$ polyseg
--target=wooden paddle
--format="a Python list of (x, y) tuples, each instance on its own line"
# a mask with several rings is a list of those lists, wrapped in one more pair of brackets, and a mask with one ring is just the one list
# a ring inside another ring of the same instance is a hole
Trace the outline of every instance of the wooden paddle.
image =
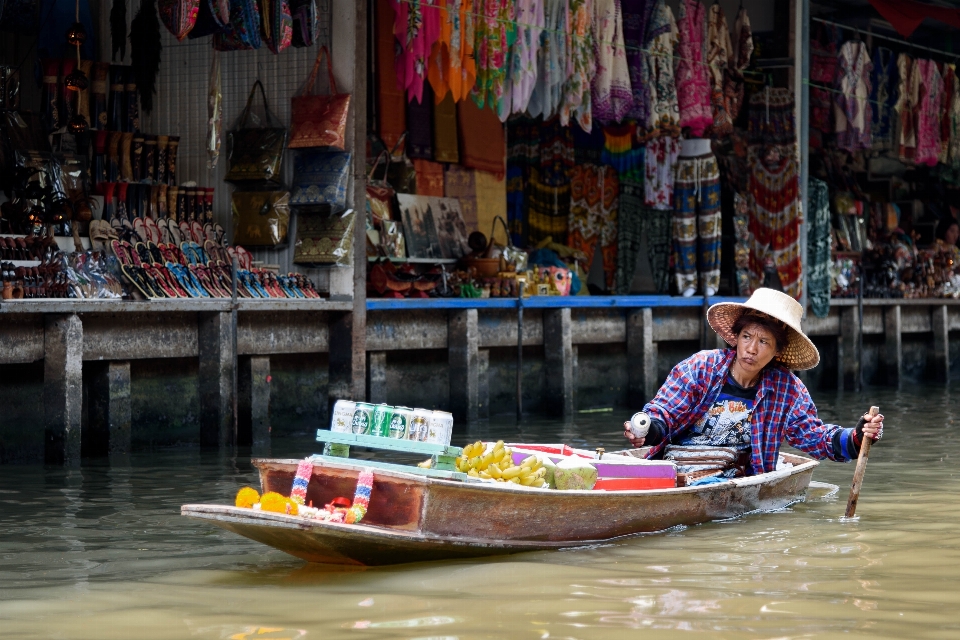
[[(871, 446), (873, 439), (868, 436), (864, 435), (859, 454), (850, 492), (844, 516), (850, 518), (854, 517)], [(879, 407), (875, 406), (871, 406), (868, 416), (872, 417), (879, 413)]]

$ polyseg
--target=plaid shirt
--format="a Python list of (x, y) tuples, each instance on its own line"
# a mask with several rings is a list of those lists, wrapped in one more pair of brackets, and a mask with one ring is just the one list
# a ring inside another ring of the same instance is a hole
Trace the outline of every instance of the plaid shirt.
[[(853, 432), (840, 426), (825, 424), (817, 416), (817, 410), (805, 386), (794, 374), (779, 366), (772, 366), (763, 371), (757, 394), (757, 400), (751, 418), (751, 474), (775, 471), (780, 445), (784, 438), (794, 447), (818, 459), (829, 459), (844, 462), (849, 458), (837, 457), (832, 446), (833, 435), (839, 430)], [(655, 397), (643, 410), (652, 418), (661, 420), (667, 427), (666, 437), (649, 452), (648, 457), (655, 457), (671, 441), (678, 442), (686, 429), (697, 423), (713, 405), (721, 390), (735, 355), (735, 349), (700, 351), (676, 365)], [(847, 440), (851, 434), (845, 432), (842, 439)]]

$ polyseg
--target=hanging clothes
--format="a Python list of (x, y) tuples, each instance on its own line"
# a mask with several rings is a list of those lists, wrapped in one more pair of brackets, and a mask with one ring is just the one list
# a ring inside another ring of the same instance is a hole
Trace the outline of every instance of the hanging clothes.
[(724, 88), (725, 110), (731, 122), (736, 121), (742, 108), (744, 96), (744, 72), (750, 64), (754, 48), (751, 24), (746, 9), (741, 7), (738, 12), (734, 27), (732, 44), (734, 48), (724, 80)]
[(464, 124), (460, 128), (459, 150), (461, 164), (466, 167), (493, 173), (501, 180), (505, 174), (505, 163), (506, 147), (504, 127), (495, 113), (488, 109), (479, 108), (473, 100), (463, 100), (457, 104), (457, 117), (459, 122)]
[(872, 140), (873, 148), (877, 150), (892, 148), (892, 134), (895, 129), (893, 120), (897, 80), (897, 73), (896, 62), (893, 52), (889, 49), (877, 46), (875, 50), (871, 75), (871, 83), (870, 102), (874, 111), (874, 116), (872, 122)]
[(458, 138), (457, 108), (452, 93), (448, 92), (446, 97), (434, 106), (433, 143), (434, 160), (443, 163), (456, 163), (460, 161)]
[(950, 97), (948, 110), (946, 112), (944, 117), (949, 121), (950, 125), (947, 163), (952, 167), (960, 169), (960, 83), (959, 79), (955, 76)]
[(569, 127), (573, 132), (575, 164), (602, 164), (602, 159), (605, 141), (605, 137), (601, 127), (597, 127), (590, 130), (585, 130), (577, 126)]
[(707, 51), (706, 62), (708, 66), (710, 85), (712, 109), (712, 124), (710, 128), (711, 137), (721, 137), (733, 132), (733, 120), (727, 112), (727, 104), (724, 96), (725, 80), (731, 60), (732, 48), (729, 29), (726, 18), (720, 5), (716, 3), (711, 6), (708, 12)]
[(673, 242), (677, 258), (676, 269), (676, 282), (678, 291), (687, 296), (692, 295), (698, 284), (698, 273), (700, 292), (705, 295), (714, 295), (718, 289), (720, 275), (721, 203), (719, 166), (715, 157), (711, 152), (700, 156), (679, 158), (677, 163), (672, 224)]
[(512, 118), (507, 123), (507, 222), (514, 246), (526, 246), (528, 213), (528, 186), (532, 175), (539, 167), (540, 160), (539, 151), (540, 121), (521, 116)]
[(414, 159), (413, 164), (415, 169), (416, 185), (416, 195), (429, 196), (444, 197), (445, 192), (444, 183), (444, 170), (442, 164), (422, 159)]
[(538, 69), (538, 54), (541, 36), (545, 23), (543, 0), (516, 0), (516, 9), (517, 32), (516, 39), (509, 53), (508, 87), (505, 91), (499, 113), (502, 122), (512, 113), (520, 114), (526, 111), (536, 84)]
[(638, 181), (642, 181), (642, 172), (644, 152), (643, 147), (635, 146), (634, 142), (636, 138), (636, 124), (632, 122), (627, 122), (619, 125), (615, 124), (607, 125), (602, 128), (604, 139), (604, 146), (600, 156), (601, 163), (615, 168), (621, 180), (628, 177)]
[(399, 84), (407, 93), (408, 101), (421, 101), (424, 84), (427, 78), (428, 61), (434, 44), (439, 37), (441, 28), (440, 10), (431, 0), (390, 0), (395, 12), (394, 34), (400, 43), (394, 60)]
[(644, 51), (647, 47), (648, 31), (655, 8), (665, 0), (620, 0), (622, 16), (623, 36), (632, 94), (632, 102), (626, 117), (634, 118), (645, 128), (650, 119), (650, 95), (647, 83), (650, 73), (648, 62), (648, 54)]
[(672, 11), (663, 0), (658, 0), (649, 27), (649, 35), (646, 46), (647, 76), (642, 79), (646, 86), (649, 97), (648, 110), (649, 116), (644, 134), (638, 130), (638, 139), (645, 140), (660, 136), (680, 137), (680, 112), (678, 100), (678, 85), (676, 81), (674, 52), (679, 43), (679, 32)]
[(476, 0), (477, 18), (475, 24), (475, 53), (477, 70), (476, 81), (472, 91), (472, 98), (481, 109), (488, 105), (499, 113), (500, 104), (503, 99), (507, 77), (507, 56), (515, 38), (516, 28), (514, 9), (516, 4), (510, 0)]
[(796, 138), (794, 103), (794, 96), (791, 90), (783, 88), (775, 88), (767, 86), (750, 97), (750, 108), (748, 116), (748, 139), (751, 144), (766, 145), (780, 145), (791, 146), (795, 144)]
[(569, 220), (569, 246), (583, 252), (586, 257), (585, 269), (589, 269), (598, 243), (602, 255), (605, 283), (608, 290), (613, 290), (615, 285), (617, 249), (617, 214), (619, 194), (619, 181), (612, 167), (585, 164), (574, 167), (571, 176), (571, 198)]
[(567, 241), (568, 215), (570, 210), (570, 177), (574, 164), (574, 142), (571, 128), (561, 125), (559, 117), (555, 116), (542, 124), (539, 134), (539, 155), (540, 163), (539, 170), (531, 170), (527, 193), (528, 229), (529, 244), (534, 245), (550, 237), (556, 242), (564, 245)]
[(405, 115), (406, 100), (404, 96), (405, 89), (395, 69), (398, 43), (395, 34), (395, 0), (377, 0), (375, 21), (376, 25), (377, 95), (377, 111), (378, 133), (385, 146), (390, 149), (396, 145), (406, 128)]
[(644, 188), (645, 192), (644, 207), (659, 210), (672, 210), (674, 206), (674, 186), (677, 169), (678, 158), (681, 148), (681, 139), (672, 137), (660, 137), (647, 142), (644, 157)]
[(427, 85), (423, 88), (422, 101), (411, 100), (406, 104), (408, 134), (405, 144), (406, 155), (412, 159), (417, 158), (429, 160), (434, 160), (433, 116), (434, 102), (431, 86)]
[(593, 38), (595, 46), (596, 71), (591, 85), (593, 117), (602, 123), (620, 122), (626, 115), (632, 105), (632, 93), (623, 35), (623, 27), (620, 0), (593, 0), (594, 11), (592, 20)]
[(779, 153), (781, 148), (752, 145), (748, 151), (748, 161), (750, 169), (749, 192), (753, 202), (750, 230), (752, 241), (750, 260), (751, 286), (753, 290), (763, 286), (765, 270), (768, 264), (776, 269), (783, 291), (798, 300), (802, 295), (802, 287), (799, 236), (799, 185), (797, 164), (792, 153)]
[(566, 70), (567, 76), (564, 88), (564, 99), (559, 113), (563, 125), (567, 126), (574, 119), (584, 131), (591, 132), (592, 126), (591, 84), (596, 69), (591, 23), (592, 11), (592, 0), (570, 0), (568, 25), (569, 29), (568, 57)]
[(833, 112), (833, 95), (829, 88), (835, 86), (837, 74), (837, 53), (839, 46), (840, 32), (834, 25), (814, 25), (814, 35), (811, 39), (811, 67), (810, 72), (811, 82), (823, 88), (810, 87), (810, 145), (815, 148), (819, 148), (823, 145), (822, 134), (834, 131), (832, 122)]
[(836, 85), (838, 92), (835, 97), (834, 108), (835, 129), (838, 148), (851, 152), (870, 148), (872, 143), (872, 105), (869, 100), (871, 89), (870, 79), (873, 66), (866, 45), (860, 41), (851, 41), (843, 44), (838, 55), (838, 80)]
[(830, 250), (831, 216), (828, 185), (821, 180), (811, 178), (809, 184), (809, 195), (810, 217), (807, 241), (807, 259), (809, 271), (807, 276), (808, 290), (808, 299), (812, 311), (817, 317), (824, 318), (829, 314), (832, 279), (830, 270), (831, 260)]
[(428, 76), (438, 104), (450, 93), (455, 103), (466, 98), (476, 81), (476, 63), (474, 59), (474, 0), (437, 0), (440, 9), (441, 23), (440, 34), (432, 49), (428, 71)]
[(898, 96), (895, 110), (899, 119), (899, 159), (904, 162), (913, 162), (916, 150), (917, 142), (915, 116), (915, 109), (919, 99), (919, 74), (915, 73), (914, 64), (910, 57), (905, 54), (900, 54), (897, 59), (898, 79)]
[(700, 0), (682, 0), (678, 23), (679, 34), (678, 57), (676, 76), (676, 88), (679, 106), (681, 128), (690, 128), (690, 136), (694, 138), (702, 138), (706, 129), (713, 121), (711, 108), (710, 87), (705, 60), (706, 11)]
[[(643, 183), (629, 179), (620, 181), (620, 204), (618, 212), (618, 243), (616, 289), (617, 295), (628, 295), (631, 291), (631, 286), (638, 261), (645, 249), (657, 294), (669, 295), (669, 265), (671, 250), (671, 209), (652, 209), (644, 205), (645, 196)], [(646, 235), (646, 248), (641, 242)]]
[(916, 62), (914, 73), (918, 75), (919, 93), (919, 99), (916, 105), (916, 149), (914, 161), (918, 164), (925, 164), (929, 166), (935, 166), (938, 162), (940, 147), (940, 124), (941, 116), (940, 107), (941, 95), (944, 90), (943, 79), (936, 62), (924, 59)]
[(953, 94), (954, 86), (956, 82), (955, 68), (955, 64), (944, 64), (942, 69), (943, 81), (943, 91), (941, 92), (939, 108), (940, 118), (940, 148), (937, 162), (947, 164), (949, 159), (949, 155), (951, 124), (951, 120), (949, 112)]
[(556, 115), (563, 98), (563, 89), (566, 78), (566, 64), (568, 48), (567, 27), (568, 12), (567, 0), (545, 0), (544, 8), (545, 18), (545, 27), (542, 33), (539, 54), (537, 58), (537, 72), (535, 85), (527, 108), (530, 115), (534, 117), (541, 116), (546, 119)]

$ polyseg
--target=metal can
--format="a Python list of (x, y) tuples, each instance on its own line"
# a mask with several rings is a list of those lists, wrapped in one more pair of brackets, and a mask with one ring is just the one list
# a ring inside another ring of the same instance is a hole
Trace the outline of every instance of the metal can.
[(371, 435), (374, 416), (374, 412), (376, 405), (363, 402), (357, 402), (353, 416), (352, 425), (352, 433), (360, 435)]
[(379, 404), (374, 407), (373, 422), (371, 427), (370, 434), (382, 437), (389, 437), (390, 424), (393, 414), (393, 407), (385, 404)]
[(388, 433), (388, 437), (396, 439), (406, 439), (408, 430), (410, 425), (413, 414), (413, 409), (406, 407), (395, 406), (393, 409), (393, 414), (390, 420)]
[(352, 432), (353, 419), (356, 408), (356, 403), (348, 400), (337, 400), (334, 406), (332, 414), (330, 430), (333, 432), (348, 433)]
[(629, 425), (629, 430), (635, 438), (645, 438), (649, 430), (651, 420), (647, 413), (641, 412), (636, 412), (631, 418)]
[(453, 417), (451, 413), (442, 411), (432, 411), (430, 419), (428, 423), (428, 431), (427, 442), (445, 445), (449, 445), (452, 437)]
[(412, 415), (408, 427), (406, 439), (414, 441), (426, 442), (429, 431), (429, 425), (433, 412), (429, 410), (418, 408), (412, 410)]

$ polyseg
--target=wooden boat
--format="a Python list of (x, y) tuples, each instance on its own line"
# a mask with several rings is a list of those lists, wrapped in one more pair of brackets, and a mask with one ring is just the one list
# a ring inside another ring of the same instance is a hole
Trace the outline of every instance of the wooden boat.
[[(182, 515), (203, 520), (311, 562), (360, 565), (384, 565), (457, 558), (464, 558), (593, 545), (632, 535), (739, 516), (749, 512), (777, 510), (804, 499), (817, 461), (796, 455), (783, 454), (784, 460), (793, 466), (765, 474), (702, 486), (638, 491), (563, 491), (529, 488), (517, 485), (452, 481), (393, 470), (376, 470), (369, 510), (360, 524), (347, 525), (229, 506), (190, 504), (182, 506)], [(316, 505), (324, 505), (337, 496), (352, 496), (362, 467), (348, 460), (315, 464), (306, 499)], [(259, 470), (263, 490), (289, 494), (299, 460), (261, 459), (253, 462)]]

